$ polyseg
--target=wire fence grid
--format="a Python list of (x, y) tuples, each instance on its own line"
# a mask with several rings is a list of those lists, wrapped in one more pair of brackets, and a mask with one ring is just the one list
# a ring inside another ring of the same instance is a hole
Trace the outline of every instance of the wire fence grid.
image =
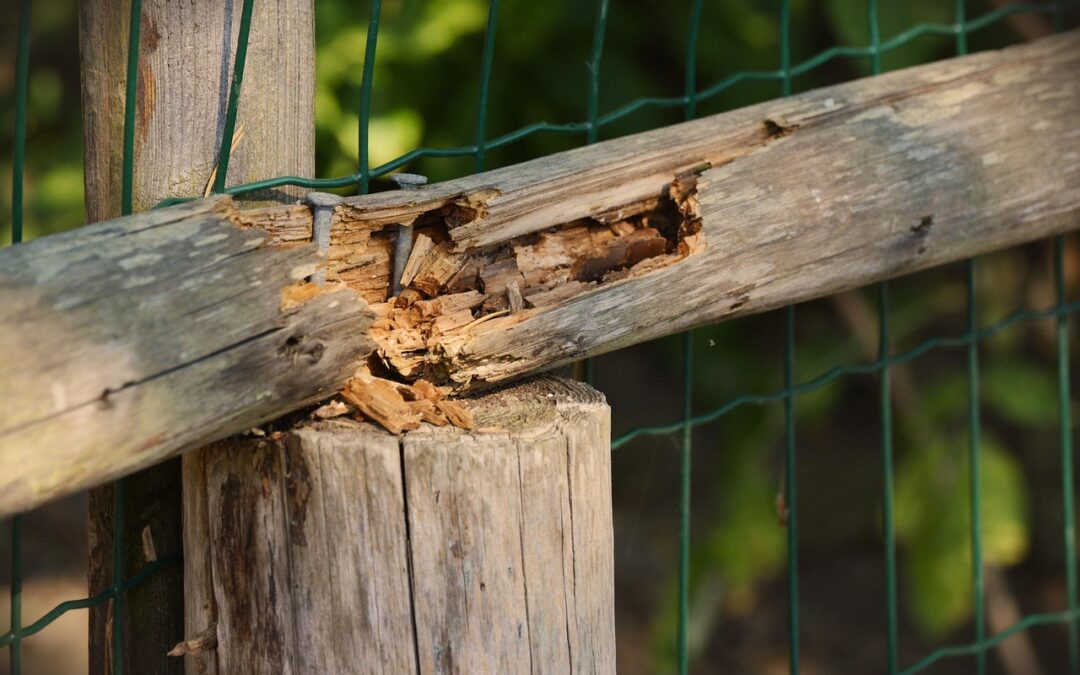
[[(795, 306), (784, 308), (783, 387), (773, 392), (742, 394), (713, 409), (693, 415), (694, 354), (691, 331), (683, 335), (682, 416), (667, 424), (635, 428), (612, 440), (613, 451), (643, 436), (676, 435), (681, 447), (679, 499), (678, 614), (676, 647), (679, 674), (689, 670), (690, 482), (693, 465), (691, 431), (745, 406), (784, 404), (784, 502), (791, 508), (786, 521), (789, 671), (794, 674), (800, 671), (800, 610), (798, 546), (796, 402), (799, 397), (850, 375), (879, 374), (882, 515), (885, 567), (887, 651), (883, 670), (891, 675), (925, 672), (939, 660), (974, 655), (978, 674), (985, 674), (987, 650), (1013, 635), (1039, 625), (1062, 624), (1067, 628), (1070, 672), (1080, 674), (1080, 610), (1076, 554), (1068, 316), (1080, 312), (1080, 302), (1068, 302), (1065, 283), (1065, 235), (1054, 239), (1054, 305), (1038, 310), (1018, 310), (990, 325), (980, 325), (976, 310), (976, 260), (966, 261), (966, 330), (958, 335), (933, 337), (905, 351), (894, 352), (891, 347), (889, 282), (877, 286), (879, 334), (878, 356), (874, 361), (839, 366), (804, 381), (796, 382)], [(979, 344), (1014, 324), (1039, 320), (1056, 319), (1058, 411), (1063, 504), (1067, 610), (1028, 615), (1003, 632), (987, 634), (981, 538)], [(971, 642), (937, 649), (909, 665), (899, 663), (899, 652), (892, 404), (890, 370), (936, 349), (964, 350), (967, 370), (968, 461), (971, 519), (970, 530), (975, 625)], [(957, 56), (968, 53), (968, 36), (1016, 13), (1036, 13), (1051, 16), (1058, 31), (1064, 27), (1064, 12), (1080, 5), (1075, 1), (1008, 4), (977, 17), (967, 17), (964, 0), (955, 0), (951, 24), (920, 23), (884, 40), (879, 32), (879, 0), (866, 0), (866, 19), (871, 39), (865, 46), (834, 46), (802, 62), (792, 64), (790, 30), (791, 0), (779, 2), (779, 66), (774, 70), (737, 72), (706, 88), (697, 89), (698, 46), (704, 0), (690, 0), (690, 23), (687, 32), (683, 95), (672, 97), (641, 97), (603, 114), (599, 109), (600, 71), (611, 0), (597, 0), (589, 62), (586, 120), (567, 123), (537, 122), (494, 138), (487, 137), (488, 107), (500, 0), (490, 0), (480, 62), (481, 74), (473, 143), (457, 147), (418, 147), (375, 168), (369, 164), (369, 133), (374, 69), (382, 1), (371, 0), (364, 54), (359, 107), (359, 166), (351, 175), (321, 179), (281, 176), (239, 185), (225, 186), (230, 144), (222, 142), (214, 192), (241, 195), (284, 185), (321, 189), (355, 186), (366, 194), (372, 181), (423, 157), (473, 157), (476, 172), (485, 170), (487, 152), (538, 134), (580, 135), (585, 143), (596, 143), (601, 129), (645, 107), (682, 108), (686, 119), (695, 118), (699, 104), (743, 82), (777, 82), (779, 96), (791, 95), (793, 79), (838, 58), (867, 58), (874, 74), (882, 72), (882, 56), (926, 34), (953, 38)], [(26, 625), (21, 602), (24, 573), (22, 515), (11, 519), (10, 627), (0, 638), (13, 675), (22, 673), (21, 644), (67, 612), (113, 602), (112, 673), (123, 674), (123, 606), (125, 593), (174, 560), (164, 559), (149, 563), (132, 575), (123, 567), (123, 480), (114, 484), (114, 564), (112, 585), (96, 596), (65, 601)], [(31, 0), (19, 0), (12, 197), (12, 245), (23, 237), (23, 179), (25, 166), (31, 8)], [(122, 213), (131, 213), (141, 0), (132, 0), (129, 28), (123, 146)], [(232, 137), (241, 90), (254, 0), (244, 0), (223, 138)], [(186, 200), (175, 197), (159, 203), (158, 208)]]

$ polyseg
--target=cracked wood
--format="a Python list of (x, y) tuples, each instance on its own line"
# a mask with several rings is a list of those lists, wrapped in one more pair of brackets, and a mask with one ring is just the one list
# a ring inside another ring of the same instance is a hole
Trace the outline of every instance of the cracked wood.
[(186, 634), (199, 635), (212, 625), (217, 647), (188, 656), (195, 672), (268, 674), (273, 673), (615, 673), (614, 576), (610, 470), (610, 410), (600, 394), (584, 385), (559, 378), (543, 377), (462, 402), (477, 422), (476, 430), (426, 426), (398, 437), (350, 419), (307, 420), (261, 438), (236, 436), (184, 456), (185, 485), (197, 486), (185, 501)]
[(0, 378), (11, 394), (0, 410), (0, 515), (6, 515), (143, 468), (187, 448), (240, 431), (338, 391), (372, 347), (366, 333), (373, 316), (361, 299), (341, 285), (312, 294), (296, 290), (320, 259), (313, 245), (282, 250), (268, 247), (266, 234), (233, 225), (231, 200), (218, 198), (94, 225), (2, 250), (0, 259), (0, 347)]
[[(949, 60), (831, 87), (407, 192), (393, 191), (349, 199), (335, 214), (329, 273), (364, 295), (379, 316), (371, 332), (379, 348), (371, 370), (410, 380), (421, 377), (465, 392), (706, 323), (794, 303), (1074, 229), (1080, 224), (1080, 30), (1015, 47)], [(408, 268), (408, 285), (399, 297), (386, 302), (392, 232), (401, 223), (414, 225), (419, 252)], [(251, 211), (243, 217), (284, 244), (310, 237), (310, 218), (303, 208)]]

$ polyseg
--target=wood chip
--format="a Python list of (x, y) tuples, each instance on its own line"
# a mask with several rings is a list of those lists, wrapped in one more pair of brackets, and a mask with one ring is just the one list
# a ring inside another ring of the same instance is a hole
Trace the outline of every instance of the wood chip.
[(407, 262), (404, 268), (401, 280), (402, 287), (408, 286), (412, 281), (419, 270), (424, 259), (431, 250), (435, 247), (435, 243), (431, 238), (424, 234), (418, 234)]
[(416, 412), (420, 414), (423, 421), (440, 427), (446, 426), (449, 422), (447, 418), (438, 408), (435, 402), (425, 399), (421, 399), (409, 402), (410, 407)]
[(454, 426), (464, 429), (473, 429), (475, 426), (475, 420), (472, 414), (468, 409), (458, 402), (444, 399), (436, 402), (435, 404), (438, 408)]
[(417, 393), (418, 397), (434, 402), (444, 399), (449, 391), (449, 388), (441, 388), (436, 386), (425, 380), (418, 380), (412, 384), (411, 388)]
[(364, 416), (376, 422), (393, 433), (398, 434), (420, 427), (421, 416), (409, 406), (392, 382), (365, 374), (361, 374), (349, 380), (340, 395), (349, 403), (356, 407)]
[(411, 286), (430, 298), (439, 293), (447, 282), (461, 267), (464, 263), (466, 258), (465, 254), (453, 251), (451, 242), (443, 242), (433, 247), (424, 258), (413, 278)]
[(351, 409), (348, 405), (341, 401), (335, 399), (321, 406), (312, 412), (312, 417), (319, 419), (329, 419), (341, 416), (349, 413)]
[(157, 560), (157, 555), (151, 529), (149, 525), (146, 525), (141, 532), (141, 536), (144, 555), (145, 562), (153, 562)]
[(524, 303), (518, 283), (516, 281), (512, 281), (507, 284), (506, 288), (507, 296), (511, 313), (516, 313), (520, 311), (524, 308)]
[(215, 649), (217, 645), (216, 623), (189, 639), (178, 643), (166, 654), (169, 656), (197, 655), (203, 652)]

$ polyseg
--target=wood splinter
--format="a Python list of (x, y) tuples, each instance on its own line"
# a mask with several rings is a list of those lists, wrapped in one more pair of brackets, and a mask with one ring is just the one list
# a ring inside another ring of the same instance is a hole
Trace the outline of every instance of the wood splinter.
[(422, 379), (410, 384), (405, 384), (373, 376), (365, 369), (361, 369), (347, 383), (340, 393), (341, 397), (365, 417), (379, 424), (393, 433), (399, 434), (420, 428), (421, 421), (445, 427), (448, 423), (463, 429), (472, 429), (475, 425), (475, 420), (467, 408), (457, 402), (446, 399), (449, 389), (437, 387)]
[(215, 649), (218, 643), (217, 638), (216, 624), (211, 624), (208, 628), (200, 632), (190, 639), (177, 643), (166, 655), (174, 657), (189, 655), (194, 656)]

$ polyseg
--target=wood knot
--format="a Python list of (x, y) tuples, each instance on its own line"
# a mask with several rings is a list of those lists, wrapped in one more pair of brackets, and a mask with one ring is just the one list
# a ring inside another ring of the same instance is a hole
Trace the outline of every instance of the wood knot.
[(933, 215), (925, 215), (920, 218), (920, 222), (918, 224), (911, 227), (911, 232), (923, 236), (928, 235), (934, 223), (934, 219)]
[(311, 365), (319, 362), (325, 353), (326, 346), (319, 340), (310, 340), (304, 335), (288, 337), (278, 349), (278, 355), (289, 360), (292, 365), (296, 365), (302, 360)]

